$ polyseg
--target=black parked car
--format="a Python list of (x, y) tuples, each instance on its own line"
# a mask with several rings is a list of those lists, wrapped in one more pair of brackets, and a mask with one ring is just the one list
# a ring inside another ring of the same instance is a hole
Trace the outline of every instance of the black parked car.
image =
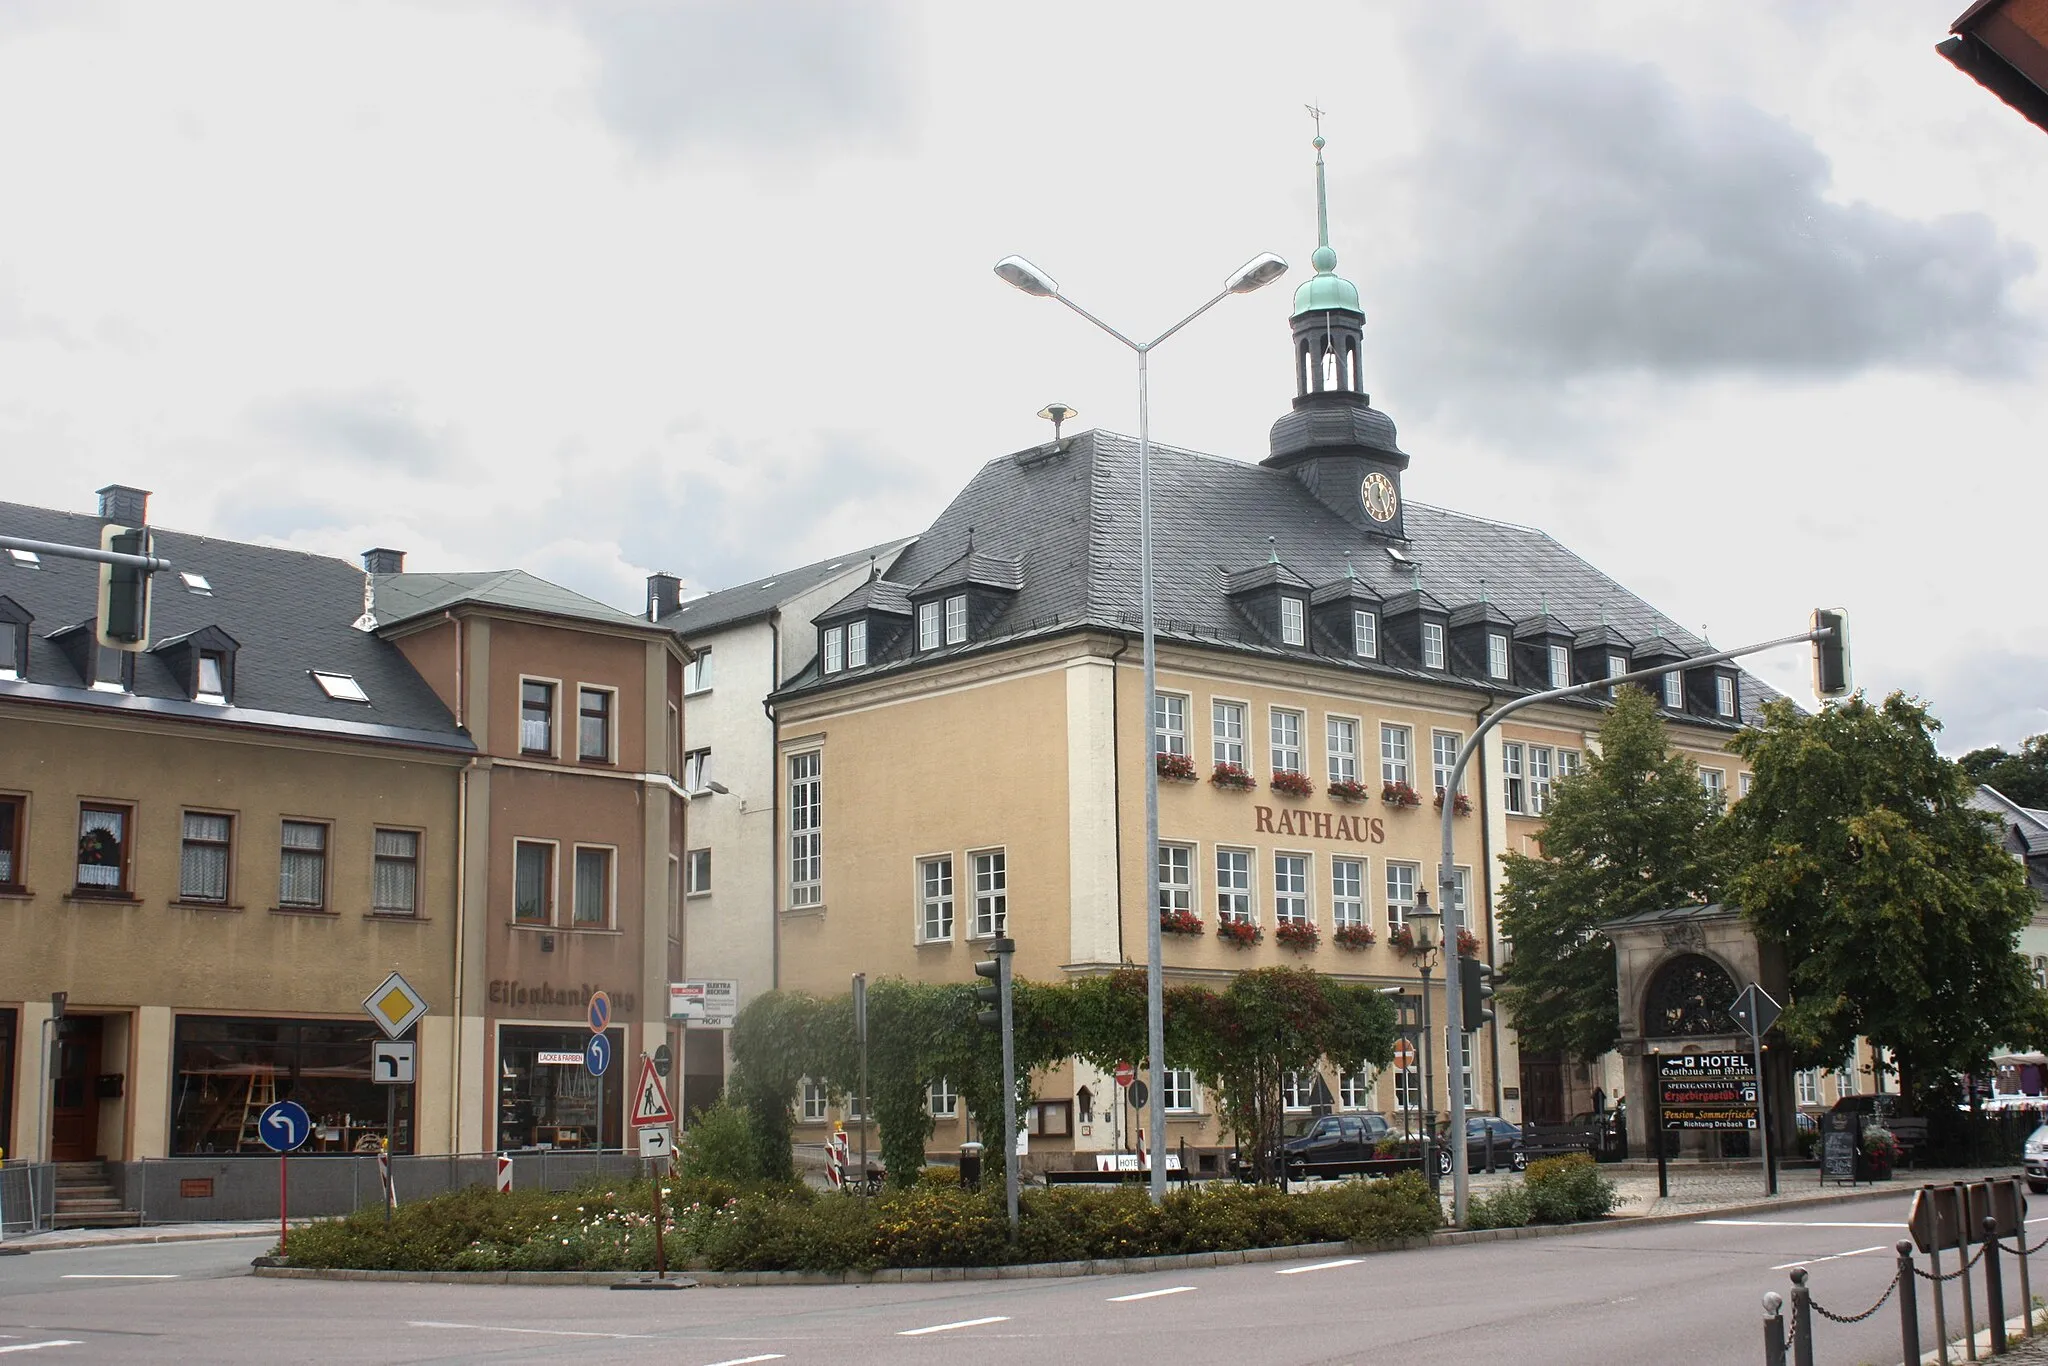
[[(1288, 1121), (1285, 1130), (1287, 1135), (1272, 1153), (1270, 1173), (1292, 1181), (1305, 1179), (1314, 1167), (1316, 1175), (1337, 1175), (1375, 1158), (1377, 1142), (1393, 1133), (1386, 1118), (1376, 1113), (1351, 1113)], [(1230, 1167), (1244, 1181), (1258, 1178), (1254, 1166), (1237, 1153), (1231, 1154)]]
[[(1486, 1115), (1469, 1115), (1466, 1120), (1468, 1171), (1476, 1172), (1485, 1170), (1488, 1136), (1491, 1132), (1495, 1166), (1516, 1171), (1525, 1170), (1527, 1161), (1521, 1128), (1498, 1116)], [(1453, 1165), (1448, 1123), (1441, 1123), (1437, 1131), (1437, 1166), (1440, 1175), (1450, 1175)]]

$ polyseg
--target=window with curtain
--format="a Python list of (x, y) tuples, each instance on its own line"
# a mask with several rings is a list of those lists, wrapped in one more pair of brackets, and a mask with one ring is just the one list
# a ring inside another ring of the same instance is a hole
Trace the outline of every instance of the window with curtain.
[(531, 754), (552, 755), (552, 726), (554, 703), (554, 685), (546, 682), (522, 681), (521, 688), (520, 744), (523, 752)]
[(232, 822), (230, 816), (187, 811), (183, 816), (179, 899), (188, 901), (225, 902), (228, 892), (228, 873)]
[(18, 888), (22, 883), (23, 799), (11, 796), (0, 796), (0, 888)]
[(598, 848), (578, 848), (575, 852), (575, 887), (573, 911), (573, 924), (602, 926), (610, 923), (610, 902), (612, 850)]
[(515, 844), (515, 919), (520, 922), (552, 923), (553, 867), (554, 849), (552, 845), (536, 842), (522, 841)]
[(80, 891), (107, 893), (126, 892), (128, 884), (128, 828), (130, 809), (124, 806), (81, 805), (76, 883)]
[(323, 823), (287, 821), (282, 823), (279, 903), (281, 907), (305, 909), (323, 909), (326, 903), (326, 886), (328, 827)]
[(420, 836), (415, 831), (377, 829), (374, 834), (373, 871), (373, 909), (379, 913), (412, 915), (417, 913), (418, 844)]

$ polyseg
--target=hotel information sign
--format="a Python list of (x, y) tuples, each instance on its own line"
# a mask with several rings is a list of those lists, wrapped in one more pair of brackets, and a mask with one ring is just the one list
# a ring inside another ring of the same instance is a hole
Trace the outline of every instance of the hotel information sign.
[(1666, 1132), (1699, 1131), (1751, 1131), (1757, 1129), (1759, 1088), (1753, 1058), (1742, 1053), (1668, 1055), (1659, 1059), (1659, 1092), (1661, 1127)]

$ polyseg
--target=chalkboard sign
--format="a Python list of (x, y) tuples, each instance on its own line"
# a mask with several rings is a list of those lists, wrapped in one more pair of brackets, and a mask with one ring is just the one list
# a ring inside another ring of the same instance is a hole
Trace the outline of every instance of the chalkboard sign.
[(1853, 1112), (1832, 1112), (1822, 1117), (1821, 1151), (1821, 1181), (1843, 1181), (1855, 1183), (1856, 1163), (1860, 1138), (1861, 1116)]

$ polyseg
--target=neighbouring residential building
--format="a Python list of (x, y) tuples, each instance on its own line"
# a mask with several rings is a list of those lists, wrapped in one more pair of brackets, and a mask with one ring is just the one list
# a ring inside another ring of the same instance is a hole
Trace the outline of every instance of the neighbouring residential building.
[(1951, 37), (1937, 44), (1937, 52), (2043, 131), (2048, 131), (2048, 4), (2041, 0), (1977, 0), (1951, 24)]
[[(691, 979), (735, 983), (735, 1007), (776, 986), (776, 868), (774, 817), (777, 795), (774, 725), (765, 704), (781, 679), (810, 665), (819, 640), (811, 621), (817, 610), (841, 599), (856, 585), (888, 571), (907, 542), (898, 539), (681, 602), (679, 580), (664, 574), (649, 577), (648, 615), (684, 639), (693, 657), (685, 676), (684, 721), (689, 740), (679, 773), (691, 804), (690, 843), (684, 858), (684, 904)], [(685, 1115), (715, 1102), (723, 1090), (729, 1062), (725, 1029), (688, 1029), (684, 1034), (681, 1101)]]
[[(1058, 981), (1144, 962), (1148, 915), (1163, 918), (1168, 982), (1221, 985), (1242, 968), (1294, 964), (1414, 997), (1419, 963), (1399, 946), (1409, 915), (1435, 886), (1439, 800), (1453, 801), (1462, 911), (1490, 962), (1509, 961), (1493, 921), (1503, 852), (1533, 850), (1553, 785), (1585, 761), (1604, 711), (1598, 698), (1532, 708), (1490, 736), (1461, 793), (1443, 793), (1455, 747), (1501, 699), (1644, 668), (1666, 668), (1656, 688), (1674, 745), (1701, 762), (1703, 782), (1736, 797), (1743, 767), (1723, 746), (1769, 692), (1730, 665), (1688, 663), (1711, 647), (1542, 532), (1405, 500), (1409, 456), (1365, 392), (1358, 290), (1337, 274), (1325, 228), (1311, 277), (1296, 290), (1288, 363), (1296, 392), (1261, 461), (1153, 448), (1159, 689), (1155, 708), (1141, 695), (1136, 442), (1098, 430), (989, 460), (886, 573), (816, 614), (817, 656), (775, 695), (780, 788), (776, 813), (782, 986), (831, 995), (845, 990), (848, 972), (965, 982), (994, 933), (1013, 937), (1021, 976)], [(1511, 1028), (1484, 1028), (1449, 1056), (1439, 1027), (1431, 1096), (1418, 1069), (1292, 1079), (1289, 1108), (1443, 1109), (1448, 1077), (1474, 1107), (1516, 1119), (1561, 1118), (1579, 1103), (1561, 1060), (1519, 1057)], [(1027, 1119), (1034, 1162), (1063, 1165), (1132, 1142), (1139, 1119), (1109, 1077), (1076, 1062), (1044, 1076)], [(1211, 1100), (1186, 1072), (1169, 1074), (1167, 1143), (1213, 1165), (1221, 1133)], [(962, 1118), (951, 1086), (932, 1078), (937, 1151), (962, 1141)], [(1161, 772), (1159, 847), (1145, 847), (1144, 764)], [(829, 1098), (808, 1094), (799, 1113), (813, 1127), (830, 1118)], [(1147, 864), (1157, 861), (1160, 903), (1147, 905)]]

